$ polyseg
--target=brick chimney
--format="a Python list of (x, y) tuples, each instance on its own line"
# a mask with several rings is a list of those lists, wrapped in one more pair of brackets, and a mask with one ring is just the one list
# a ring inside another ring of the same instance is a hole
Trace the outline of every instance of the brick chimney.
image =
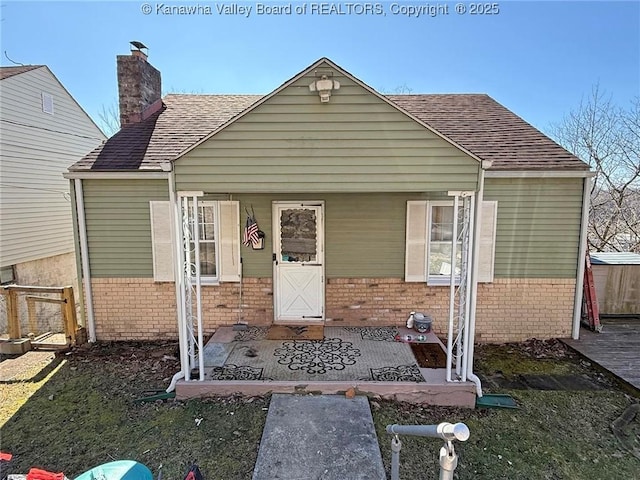
[(133, 47), (130, 55), (117, 55), (117, 71), (119, 94), (120, 121), (122, 129), (128, 125), (143, 121), (162, 107), (161, 92), (161, 73), (147, 61), (147, 54), (140, 49), (146, 47), (139, 42), (131, 42)]

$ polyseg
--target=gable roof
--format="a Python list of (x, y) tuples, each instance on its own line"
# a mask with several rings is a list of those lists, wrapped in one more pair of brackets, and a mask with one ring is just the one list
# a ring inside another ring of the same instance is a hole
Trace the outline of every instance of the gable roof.
[[(51, 71), (47, 65), (27, 65), (23, 66), (18, 66), (0, 67), (0, 80), (2, 80), (38, 69), (45, 69), (41, 72), (37, 72), (35, 75), (43, 74), (46, 75), (48, 74), (51, 80), (57, 84), (68, 97), (78, 108), (82, 115), (86, 117), (87, 121), (95, 127), (96, 140), (105, 140), (106, 137), (100, 128), (91, 117), (60, 81), (55, 74)], [(23, 78), (15, 81), (20, 81), (21, 88), (26, 80)]]
[(0, 67), (0, 80), (3, 80), (7, 78), (33, 70), (39, 68), (43, 67), (45, 65), (26, 65), (22, 66), (6, 66)]
[(163, 170), (162, 165), (178, 158), (199, 145), (288, 86), (297, 79), (325, 63), (351, 78), (367, 90), (455, 146), (479, 160), (492, 160), (492, 169), (525, 170), (589, 170), (587, 165), (487, 95), (452, 94), (446, 95), (382, 95), (324, 57), (267, 95), (168, 95), (163, 99), (165, 108), (141, 123), (127, 126), (71, 167), (69, 171)]

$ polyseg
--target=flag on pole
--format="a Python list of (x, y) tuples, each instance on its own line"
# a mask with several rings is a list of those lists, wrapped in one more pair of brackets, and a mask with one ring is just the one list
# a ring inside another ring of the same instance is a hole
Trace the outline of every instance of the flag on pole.
[(258, 225), (255, 219), (252, 215), (248, 215), (245, 226), (243, 240), (243, 244), (248, 247), (255, 243), (259, 243), (259, 237), (258, 232), (259, 230)]

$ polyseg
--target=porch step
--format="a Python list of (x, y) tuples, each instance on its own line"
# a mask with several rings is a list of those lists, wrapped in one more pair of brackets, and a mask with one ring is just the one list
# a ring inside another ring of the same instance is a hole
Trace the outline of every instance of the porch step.
[(299, 395), (273, 394), (264, 429), (257, 460), (252, 480), (290, 480), (309, 479), (338, 480), (351, 479), (382, 480), (386, 478), (368, 399), (362, 396), (349, 399), (341, 395)]

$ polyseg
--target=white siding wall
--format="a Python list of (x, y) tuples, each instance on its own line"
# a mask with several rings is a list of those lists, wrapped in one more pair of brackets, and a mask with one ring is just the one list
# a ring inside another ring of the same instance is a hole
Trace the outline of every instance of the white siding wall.
[[(45, 66), (0, 81), (0, 261), (2, 266), (15, 264), (44, 258), (73, 251), (73, 236), (71, 216), (71, 203), (68, 196), (69, 184), (62, 175), (70, 165), (78, 160), (104, 140), (103, 134)], [(54, 114), (44, 113), (42, 107), (42, 92), (53, 95)]]

